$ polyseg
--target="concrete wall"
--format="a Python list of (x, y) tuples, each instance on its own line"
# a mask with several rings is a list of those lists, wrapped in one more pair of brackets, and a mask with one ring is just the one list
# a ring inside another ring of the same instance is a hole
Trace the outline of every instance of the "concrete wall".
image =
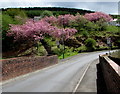
[(35, 71), (48, 66), (58, 63), (58, 58), (55, 54), (54, 56), (46, 56), (30, 57), (22, 57), (7, 59), (1, 60), (2, 62), (2, 80), (7, 80), (21, 75), (31, 72)]
[(100, 65), (102, 70), (101, 70), (103, 74), (105, 82), (107, 87), (107, 91), (113, 93), (113, 94), (117, 94), (120, 93), (120, 69), (119, 65), (118, 65), (113, 61), (109, 58), (107, 57), (109, 56), (99, 56)]
[(109, 58), (119, 65), (120, 67), (120, 58), (114, 57), (109, 56)]

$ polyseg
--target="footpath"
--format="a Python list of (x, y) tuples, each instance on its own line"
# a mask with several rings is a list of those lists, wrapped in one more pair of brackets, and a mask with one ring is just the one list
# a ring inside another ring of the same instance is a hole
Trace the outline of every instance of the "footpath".
[(83, 78), (76, 91), (76, 93), (79, 92), (93, 92), (99, 94), (103, 94), (103, 92), (106, 92), (106, 88), (103, 76), (102, 75), (99, 63), (99, 62), (98, 58), (97, 60), (94, 60), (90, 65), (86, 73)]

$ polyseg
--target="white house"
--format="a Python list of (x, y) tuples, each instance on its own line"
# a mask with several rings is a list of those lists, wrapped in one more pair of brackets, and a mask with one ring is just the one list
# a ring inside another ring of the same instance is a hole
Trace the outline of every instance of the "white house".
[(119, 19), (115, 19), (107, 23), (110, 25), (115, 26), (120, 26), (120, 24), (116, 21)]
[(34, 18), (32, 18), (36, 21), (37, 21), (41, 19), (41, 16), (34, 16)]

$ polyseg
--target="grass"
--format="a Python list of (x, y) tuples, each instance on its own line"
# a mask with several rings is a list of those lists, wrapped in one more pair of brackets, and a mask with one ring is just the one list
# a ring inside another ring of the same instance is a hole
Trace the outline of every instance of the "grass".
[[(77, 52), (68, 52), (64, 54), (64, 58), (65, 58), (76, 55), (79, 53)], [(63, 59), (63, 54), (57, 58), (62, 59)]]
[(115, 33), (119, 31), (118, 30), (120, 27), (112, 26), (108, 26), (107, 29), (107, 31), (110, 31)]
[(120, 50), (119, 50), (115, 52), (113, 52), (111, 56), (118, 58), (120, 58)]
[[(105, 37), (114, 36), (118, 36), (120, 35), (116, 33), (120, 32), (118, 30), (120, 27), (112, 26), (108, 26), (106, 31), (82, 31), (75, 34), (74, 37), (82, 37), (80, 38), (84, 37), (87, 38), (85, 37), (93, 38), (95, 36), (102, 37), (100, 38)], [(60, 45), (60, 48), (57, 48), (56, 41), (56, 40), (51, 37), (47, 36), (45, 37), (45, 41), (49, 44), (56, 55), (58, 55), (59, 59), (62, 59), (63, 57), (63, 45)], [(65, 46), (65, 55), (64, 53), (65, 58), (76, 55), (81, 52), (87, 51), (87, 49), (83, 41), (83, 45), (77, 48), (69, 47)], [(45, 49), (42, 45), (40, 42), (38, 45), (39, 46), (37, 52), (38, 50), (37, 55), (42, 56), (46, 55), (47, 53)], [(94, 50), (98, 50), (107, 49), (107, 47), (105, 46), (103, 47), (97, 48)], [(25, 52), (23, 53), (25, 54), (30, 52), (32, 50), (30, 49)], [(36, 50), (36, 47), (34, 47), (34, 50)], [(2, 59), (1, 57), (0, 59)]]

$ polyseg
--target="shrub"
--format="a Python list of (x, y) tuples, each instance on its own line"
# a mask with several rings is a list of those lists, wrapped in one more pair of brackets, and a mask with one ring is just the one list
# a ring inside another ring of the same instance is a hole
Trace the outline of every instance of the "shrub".
[(85, 29), (89, 31), (95, 31), (99, 29), (99, 25), (93, 22), (88, 21), (90, 22), (86, 23)]
[(93, 51), (94, 50), (96, 45), (96, 41), (94, 39), (90, 38), (89, 38), (85, 40), (85, 45), (88, 51)]
[(56, 55), (61, 56), (63, 54), (63, 50), (60, 45), (60, 48), (57, 48), (57, 46), (54, 47), (52, 47), (52, 50)]
[(79, 31), (84, 31), (82, 30), (86, 27), (86, 23), (90, 22), (87, 20), (82, 16), (78, 14), (75, 16), (74, 15), (74, 19), (70, 21), (70, 27), (74, 28), (72, 27), (74, 27)]
[(108, 24), (106, 22), (105, 23), (103, 19), (101, 19), (95, 23), (99, 26), (99, 31), (106, 31), (107, 29)]
[(47, 10), (43, 11), (43, 13), (41, 15), (43, 19), (45, 16), (51, 17), (49, 16), (53, 16), (53, 13), (50, 11)]
[(113, 26), (107, 26), (107, 31), (108, 31), (115, 32), (113, 33), (119, 32), (119, 27)]
[(4, 14), (0, 15), (2, 16), (2, 29), (3, 31), (7, 31), (9, 28), (9, 24), (14, 24), (15, 23), (13, 18), (11, 16)]
[(89, 37), (89, 35), (87, 31), (83, 31), (82, 34), (84, 37)]

